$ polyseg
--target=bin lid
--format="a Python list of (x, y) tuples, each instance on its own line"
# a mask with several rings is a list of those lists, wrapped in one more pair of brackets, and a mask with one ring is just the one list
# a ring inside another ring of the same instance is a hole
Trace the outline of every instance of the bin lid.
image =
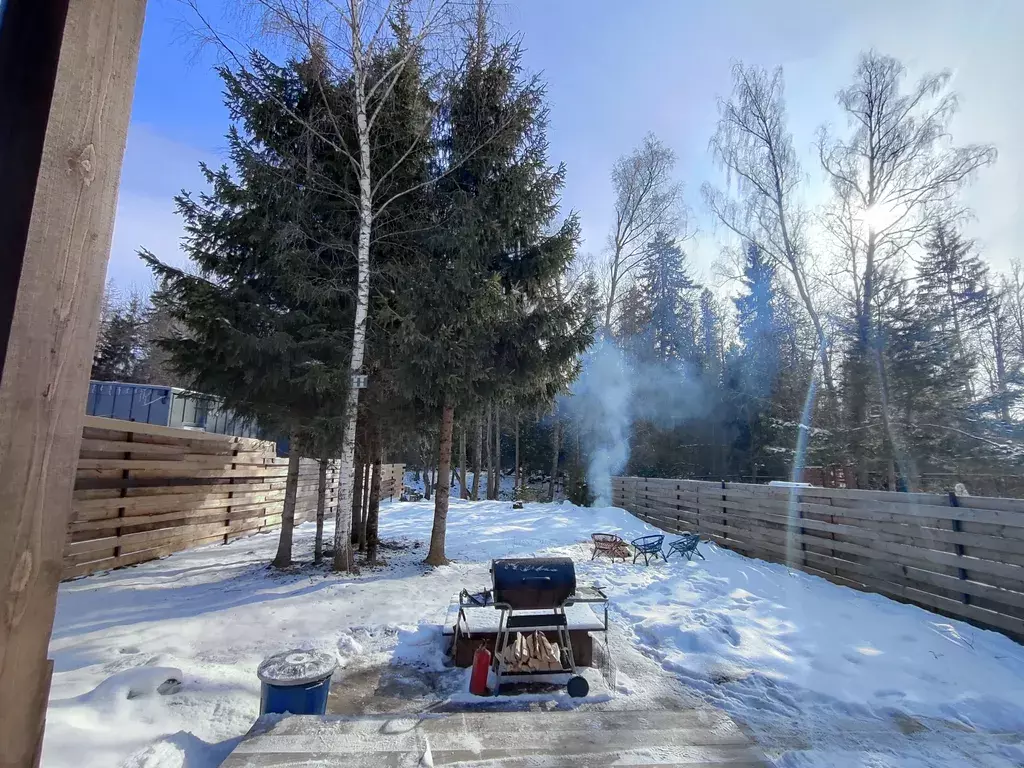
[(332, 655), (324, 652), (310, 649), (295, 649), (276, 654), (265, 659), (258, 668), (257, 675), (262, 682), (273, 685), (288, 686), (307, 684), (329, 677), (338, 665), (337, 659)]

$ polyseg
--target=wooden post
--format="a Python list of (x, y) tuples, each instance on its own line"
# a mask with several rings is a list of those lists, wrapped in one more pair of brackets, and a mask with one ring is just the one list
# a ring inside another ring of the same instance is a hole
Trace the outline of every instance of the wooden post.
[[(4, 232), (0, 248), (4, 271), (19, 263), (18, 275), (3, 274), (14, 281), (16, 292), (4, 291), (10, 322), (0, 348), (5, 349), (0, 390), (0, 606), (0, 766), (28, 766), (38, 762), (50, 669), (47, 656), (83, 422), (90, 367), (111, 240), (119, 180), (132, 101), (145, 0), (70, 0), (26, 238), (21, 242)], [(2, 44), (9, 44), (7, 25), (15, 13), (45, 15), (44, 3), (8, 2), (3, 22)], [(25, 70), (33, 65), (34, 51), (26, 51)]]
[[(948, 491), (949, 506), (960, 508), (960, 503), (955, 491)], [(957, 556), (963, 557), (965, 553), (965, 549), (961, 543), (954, 544), (954, 550)], [(952, 530), (958, 532), (962, 531), (962, 526), (961, 521), (957, 519), (952, 519)], [(961, 580), (967, 580), (968, 576), (967, 571), (962, 567), (958, 569), (958, 575)], [(960, 598), (964, 604), (971, 604), (971, 594), (963, 593)]]

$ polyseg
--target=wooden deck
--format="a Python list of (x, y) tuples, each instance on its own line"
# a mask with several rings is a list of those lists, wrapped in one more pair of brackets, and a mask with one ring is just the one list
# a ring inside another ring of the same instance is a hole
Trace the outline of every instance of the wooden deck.
[(373, 768), (413, 768), (425, 766), (447, 766), (501, 768), (558, 768), (576, 766), (694, 766), (716, 765), (760, 767), (768, 764), (731, 719), (717, 710), (700, 708), (680, 711), (518, 711), (461, 712), (402, 716), (383, 715), (351, 717), (271, 716), (261, 719), (223, 763), (222, 768), (290, 768), (318, 766)]

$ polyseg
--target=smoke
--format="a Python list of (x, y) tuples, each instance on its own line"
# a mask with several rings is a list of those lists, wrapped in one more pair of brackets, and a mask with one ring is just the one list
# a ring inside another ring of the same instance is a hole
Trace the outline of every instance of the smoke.
[(611, 502), (611, 475), (624, 469), (629, 453), (629, 408), (633, 391), (633, 380), (624, 356), (615, 344), (602, 338), (585, 354), (581, 373), (574, 386), (567, 406), (575, 416), (588, 457), (587, 481), (598, 506), (609, 506)]
[(661, 429), (670, 429), (688, 420), (708, 413), (707, 391), (696, 371), (686, 363), (655, 363), (631, 361), (613, 341), (603, 337), (585, 354), (581, 374), (575, 383), (570, 397), (564, 399), (560, 410), (571, 413), (579, 426), (581, 438), (588, 457), (587, 482), (596, 499), (596, 506), (609, 506), (612, 500), (611, 477), (625, 469), (630, 455), (631, 426), (638, 420), (646, 421)]

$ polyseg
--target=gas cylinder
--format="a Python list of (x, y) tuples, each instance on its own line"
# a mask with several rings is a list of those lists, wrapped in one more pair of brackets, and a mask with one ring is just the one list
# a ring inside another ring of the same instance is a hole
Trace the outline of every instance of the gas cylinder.
[(491, 663), (491, 654), (484, 646), (477, 648), (474, 654), (470, 683), (469, 687), (470, 693), (474, 695), (483, 696), (487, 694), (487, 683), (489, 670)]

